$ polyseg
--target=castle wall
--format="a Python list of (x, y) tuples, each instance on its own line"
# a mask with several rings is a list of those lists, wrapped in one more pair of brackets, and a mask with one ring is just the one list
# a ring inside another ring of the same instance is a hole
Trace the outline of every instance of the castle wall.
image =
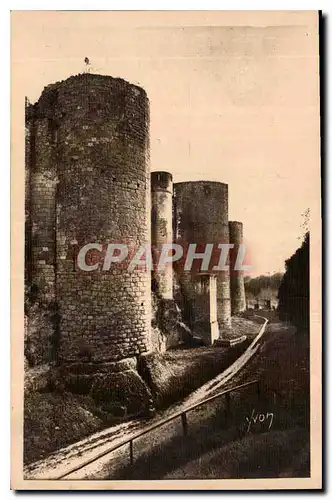
[(194, 329), (193, 333), (202, 337), (203, 341), (208, 345), (212, 345), (215, 340), (219, 338), (219, 329), (217, 317), (217, 278), (213, 275), (199, 275), (194, 277), (192, 281), (194, 293), (194, 306), (195, 316)]
[(231, 297), (231, 309), (232, 315), (240, 313), (246, 309), (245, 291), (244, 282), (244, 275), (243, 271), (237, 270), (234, 269), (238, 252), (239, 246), (243, 241), (243, 223), (236, 221), (229, 221), (229, 239), (231, 244), (234, 244), (234, 248), (230, 251), (230, 275)]
[(55, 263), (56, 259), (55, 238), (55, 224), (56, 218), (55, 195), (57, 187), (57, 171), (55, 163), (54, 146), (52, 139), (52, 123), (47, 115), (36, 116), (34, 108), (26, 105), (25, 128), (25, 272), (26, 297), (28, 306), (29, 319), (26, 324), (25, 336), (25, 356), (32, 365), (44, 362), (50, 362), (56, 357), (57, 339), (57, 317)]
[(39, 144), (33, 150), (34, 159), (30, 174), (30, 184), (31, 236), (32, 274), (32, 283), (35, 288), (38, 299), (41, 303), (49, 303), (55, 300), (55, 265), (56, 255), (55, 240), (56, 206), (55, 201), (57, 185), (57, 172), (54, 154), (54, 149), (50, 132), (49, 121), (47, 117), (41, 117), (35, 119), (32, 125), (32, 143)]
[(172, 216), (172, 204), (173, 188), (172, 175), (167, 172), (158, 172), (151, 172), (151, 222), (152, 248), (156, 259), (153, 274), (153, 279), (155, 280), (156, 290), (159, 296), (164, 299), (173, 299), (173, 272), (172, 263), (169, 263), (164, 266), (156, 269), (162, 249), (164, 244), (172, 244), (173, 240)]
[[(208, 243), (216, 245), (220, 243), (228, 243), (229, 239), (228, 218), (228, 185), (218, 182), (200, 181), (174, 183), (174, 210), (175, 240), (185, 246), (196, 242), (198, 251), (205, 248)], [(221, 335), (222, 330), (229, 327), (231, 322), (230, 311), (230, 298), (229, 273), (225, 271), (216, 271), (216, 284), (217, 318)], [(188, 273), (181, 271), (180, 282), (184, 293), (188, 298), (188, 307), (192, 309), (195, 315), (194, 308), (190, 305), (193, 301), (190, 280), (184, 275)], [(213, 262), (217, 264), (218, 260)]]
[(224, 330), (228, 330), (231, 326), (231, 298), (230, 277), (230, 273), (227, 271), (223, 271), (218, 273), (217, 278), (217, 315), (219, 326), (220, 332), (221, 337)]

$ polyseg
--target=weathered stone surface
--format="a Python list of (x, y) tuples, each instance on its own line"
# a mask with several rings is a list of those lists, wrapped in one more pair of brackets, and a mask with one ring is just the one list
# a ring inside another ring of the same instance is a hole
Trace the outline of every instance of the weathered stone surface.
[[(149, 244), (151, 239), (149, 202), (150, 196), (149, 147), (149, 102), (144, 90), (121, 79), (85, 73), (46, 87), (37, 103), (26, 108), (26, 238), (26, 279), (31, 286), (33, 298), (42, 316), (47, 314), (51, 303), (55, 301), (58, 315), (55, 323), (49, 326), (56, 340), (54, 347), (63, 361), (115, 361), (138, 355), (150, 349), (151, 271), (142, 267), (128, 271), (128, 265), (114, 265), (108, 270), (102, 269), (107, 243), (129, 244), (131, 257), (141, 245)], [(99, 243), (103, 245), (102, 253), (90, 252), (86, 259), (88, 264), (100, 261), (98, 271), (82, 271), (77, 264), (77, 252), (88, 243)], [(43, 339), (45, 355), (41, 361), (49, 359), (50, 339)], [(39, 336), (40, 327), (35, 327), (30, 336)]]
[(110, 407), (110, 405), (115, 405), (120, 406), (126, 409), (126, 415), (133, 415), (146, 414), (149, 410), (151, 403), (151, 393), (144, 381), (136, 371), (132, 370), (128, 370), (123, 372), (106, 374), (95, 374), (91, 392), (91, 396), (100, 404), (102, 408)]
[(81, 374), (85, 375), (97, 373), (108, 373), (119, 372), (137, 368), (137, 358), (126, 358), (116, 362), (95, 363), (87, 362), (74, 362), (63, 366), (62, 369), (63, 374)]
[(160, 352), (164, 352), (168, 349), (176, 346), (180, 344), (189, 342), (191, 340), (192, 336), (191, 330), (183, 322), (181, 312), (175, 301), (162, 298), (158, 293), (154, 292), (152, 294), (152, 341), (154, 349)]
[[(196, 252), (204, 252), (206, 244), (214, 244), (216, 249), (218, 244), (229, 244), (228, 211), (228, 185), (220, 182), (204, 181), (174, 183), (174, 238), (177, 243), (181, 243), (185, 249), (189, 244), (197, 244)], [(184, 300), (184, 312), (189, 326), (193, 331), (195, 320), (195, 305), (196, 293), (192, 274), (201, 264), (201, 260), (195, 260), (190, 273), (183, 270), (184, 262), (179, 265), (175, 264), (175, 268), (178, 268), (178, 279), (182, 296)], [(218, 271), (214, 273), (217, 277), (217, 319), (220, 331), (231, 326), (231, 316), (229, 275), (228, 271)], [(212, 273), (212, 266), (218, 264), (219, 252), (214, 252), (210, 261), (209, 272)]]
[(55, 326), (57, 315), (54, 303), (46, 304), (41, 301), (37, 301), (29, 307), (25, 322), (24, 341), (24, 352), (28, 367), (34, 367), (45, 363), (49, 363), (53, 360), (56, 342), (55, 335)]
[(73, 374), (70, 373), (65, 375), (63, 379), (64, 383), (65, 390), (77, 394), (87, 395), (90, 393), (93, 383), (93, 375)]
[(222, 338), (214, 340), (214, 347), (231, 347), (235, 345), (239, 344), (247, 340), (247, 336), (245, 335), (244, 335), (230, 339), (222, 339)]
[(236, 221), (229, 221), (229, 232), (230, 242), (235, 246), (230, 252), (230, 257), (231, 277), (230, 281), (231, 291), (231, 309), (232, 315), (238, 314), (246, 309), (245, 291), (244, 282), (244, 275), (243, 271), (234, 269), (235, 264), (239, 247), (239, 245), (243, 243), (243, 223)]
[(35, 368), (25, 369), (24, 376), (24, 390), (25, 394), (32, 392), (40, 392), (46, 390), (48, 387), (50, 376), (50, 366), (46, 363)]
[(173, 299), (173, 272), (172, 263), (167, 263), (164, 265), (158, 266), (163, 249), (163, 245), (172, 244), (173, 240), (173, 224), (172, 201), (173, 190), (172, 181), (172, 176), (169, 172), (159, 171), (151, 172), (151, 222), (152, 248), (154, 260), (154, 270), (152, 274), (152, 289), (159, 294), (160, 298), (171, 300)]

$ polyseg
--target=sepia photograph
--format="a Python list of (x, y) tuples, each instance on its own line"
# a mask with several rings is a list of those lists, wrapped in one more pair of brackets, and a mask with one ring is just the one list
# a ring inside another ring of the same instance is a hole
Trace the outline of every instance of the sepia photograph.
[(132, 489), (143, 490), (318, 489), (322, 488), (321, 340), (321, 203), (319, 11), (12, 11), (11, 16), (12, 131), (11, 189), (12, 265), (12, 448), (11, 481), (13, 489)]

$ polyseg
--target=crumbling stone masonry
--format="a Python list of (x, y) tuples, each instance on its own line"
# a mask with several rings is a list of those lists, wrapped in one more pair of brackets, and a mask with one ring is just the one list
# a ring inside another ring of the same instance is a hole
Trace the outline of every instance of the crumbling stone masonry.
[(153, 260), (152, 283), (152, 335), (153, 347), (158, 351), (162, 352), (168, 349), (188, 340), (189, 335), (191, 339), (191, 332), (182, 320), (181, 312), (175, 300), (173, 300), (173, 295), (176, 296), (176, 283), (173, 279), (174, 270), (171, 262), (162, 264), (163, 255), (171, 255), (173, 251), (167, 249), (167, 245), (171, 245), (173, 241), (173, 182), (171, 173), (163, 171), (156, 171), (151, 173), (151, 227)]
[[(152, 248), (155, 258), (157, 264), (163, 247), (163, 245), (172, 244), (173, 240), (172, 217), (172, 204), (173, 188), (172, 175), (167, 172), (156, 171), (151, 173), (151, 220), (152, 242)], [(171, 263), (157, 269), (153, 273), (153, 278), (156, 292), (164, 299), (173, 300), (173, 271)]]
[(144, 90), (121, 79), (91, 74), (82, 74), (46, 87), (37, 103), (26, 110), (28, 135), (27, 162), (29, 229), (29, 249), (27, 257), (27, 275), (34, 291), (34, 301), (42, 307), (55, 300), (57, 311), (57, 325), (51, 325), (58, 333), (58, 357), (64, 363), (88, 360), (97, 363), (115, 361), (136, 356), (150, 349), (151, 283), (150, 271), (143, 267), (129, 272), (126, 266), (114, 266), (108, 271), (101, 271), (103, 259), (98, 251), (87, 254), (89, 264), (102, 262), (96, 271), (82, 271), (77, 264), (77, 251), (87, 244), (98, 243), (105, 245), (109, 243), (127, 243), (134, 253), (141, 245), (150, 243), (149, 101)]
[(245, 291), (244, 282), (244, 274), (242, 270), (236, 270), (235, 267), (236, 261), (236, 257), (238, 253), (239, 245), (243, 243), (243, 223), (236, 221), (229, 221), (229, 240), (231, 244), (234, 244), (234, 248), (230, 252), (230, 256), (231, 278), (230, 282), (231, 286), (231, 305), (232, 315), (238, 314), (246, 309)]
[[(184, 248), (189, 244), (196, 243), (199, 252), (199, 248), (204, 250), (207, 243), (214, 244), (229, 242), (228, 218), (228, 185), (220, 182), (200, 181), (193, 182), (182, 182), (174, 184), (174, 209), (175, 241), (182, 244)], [(221, 335), (224, 330), (230, 327), (231, 320), (230, 299), (229, 272), (219, 271), (216, 275), (216, 286), (209, 280), (209, 289), (216, 294), (216, 298), (211, 297), (212, 308), (207, 308), (211, 312), (210, 321), (205, 325), (211, 333), (211, 339), (215, 337), (217, 325)], [(193, 284), (199, 281), (195, 272), (180, 272), (179, 280), (184, 294), (188, 299), (187, 305), (191, 319), (191, 326), (194, 331), (198, 329), (202, 332), (202, 319), (197, 316), (195, 301), (196, 293), (192, 291)], [(206, 284), (197, 283), (198, 290), (206, 290)], [(216, 319), (214, 315), (214, 299), (217, 307)], [(197, 292), (197, 299), (202, 302), (201, 292)]]

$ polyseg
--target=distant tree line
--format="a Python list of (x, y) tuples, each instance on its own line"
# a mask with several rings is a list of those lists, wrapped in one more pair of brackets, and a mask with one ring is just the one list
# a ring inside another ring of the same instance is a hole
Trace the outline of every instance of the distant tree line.
[(310, 279), (309, 270), (309, 249), (310, 241), (309, 232), (307, 232), (304, 237), (303, 243), (289, 259), (285, 263), (286, 271), (281, 282), (278, 295), (279, 303), (278, 307), (280, 319), (292, 322), (298, 329), (298, 331), (308, 332), (309, 328), (309, 313), (310, 307), (309, 298), (309, 283)]
[(257, 277), (253, 278), (247, 277), (244, 278), (246, 294), (248, 296), (252, 296), (256, 298), (260, 295), (263, 290), (268, 289), (278, 291), (279, 288), (282, 281), (283, 275), (282, 273), (275, 273), (272, 275), (261, 275)]

